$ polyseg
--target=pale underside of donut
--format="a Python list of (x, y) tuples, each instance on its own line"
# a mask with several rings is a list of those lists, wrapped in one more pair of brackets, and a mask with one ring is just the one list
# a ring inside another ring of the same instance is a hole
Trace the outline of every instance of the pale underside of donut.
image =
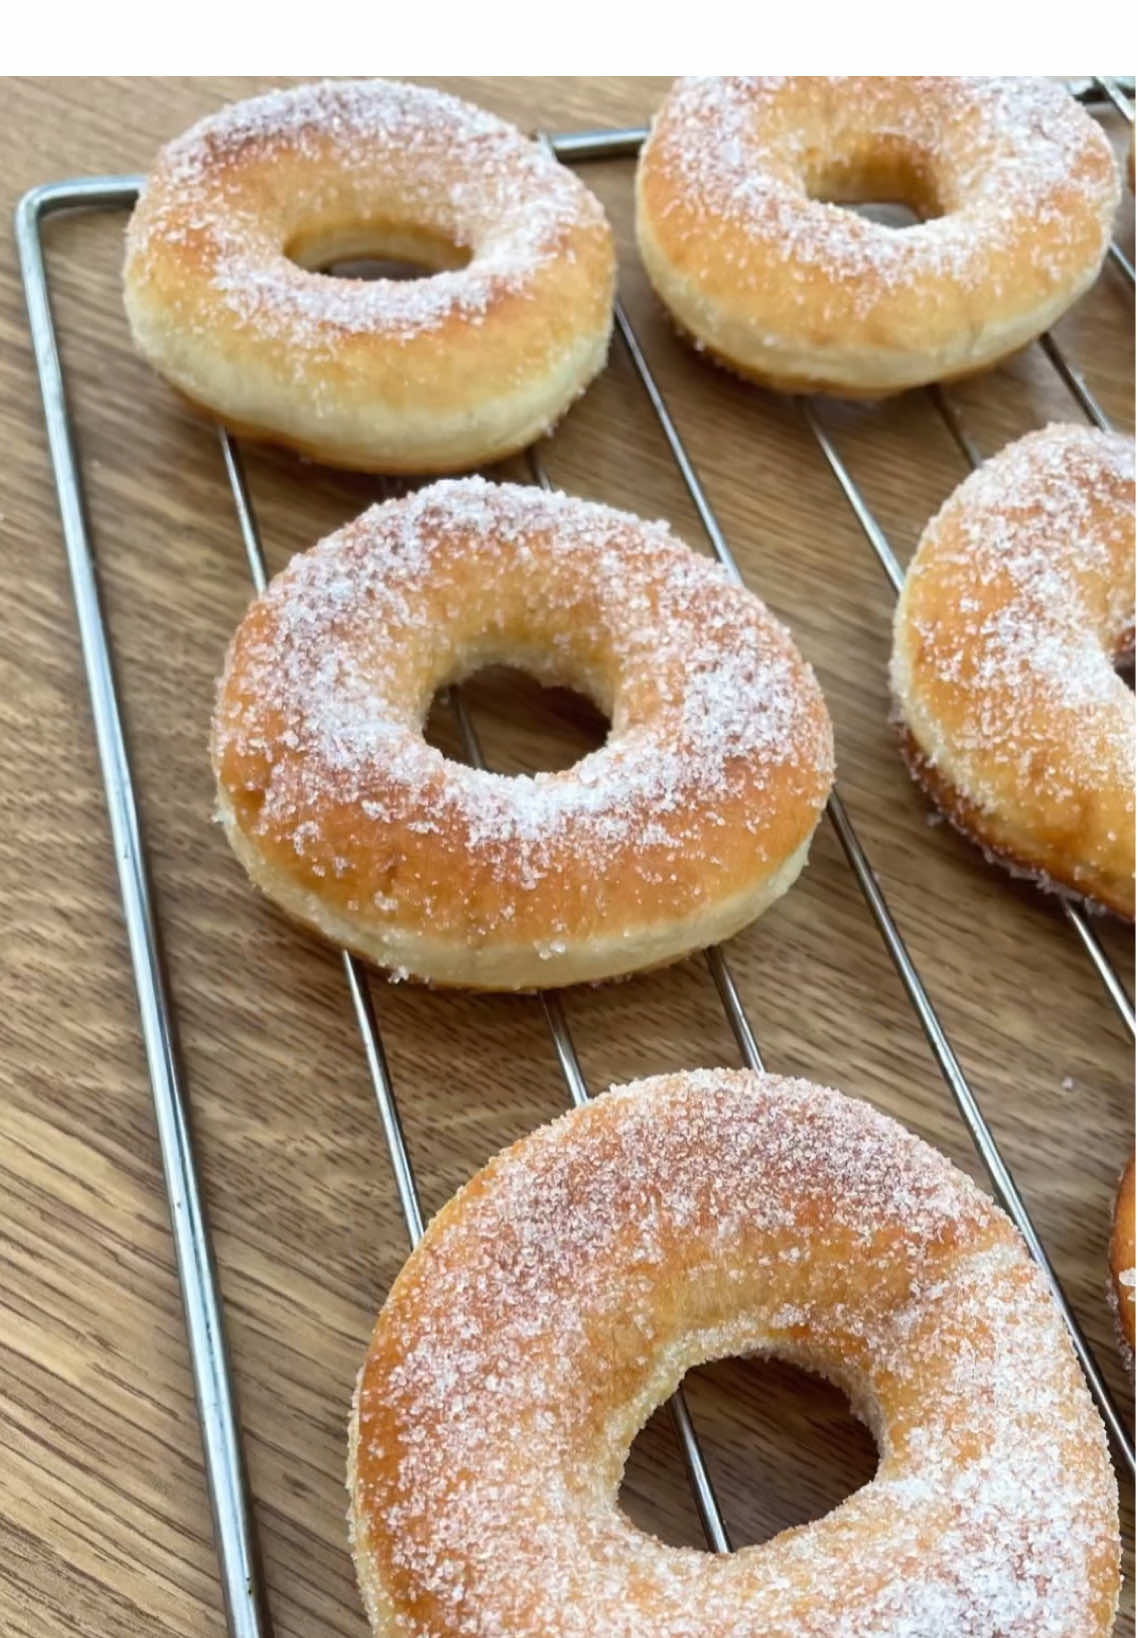
[(291, 873), (274, 869), (259, 849), (251, 845), (224, 797), (219, 797), (218, 814), (232, 848), (254, 884), (291, 918), (327, 941), (360, 956), (394, 978), (447, 987), (513, 991), (553, 988), (617, 978), (675, 963), (691, 953), (725, 941), (765, 913), (793, 885), (808, 860), (809, 838), (764, 882), (699, 911), (671, 919), (657, 915), (641, 924), (632, 923), (619, 932), (578, 942), (556, 937), (535, 947), (533, 940), (481, 948), (468, 942), (432, 936), (429, 925), (361, 924), (359, 916), (341, 912), (315, 889), (299, 885)]

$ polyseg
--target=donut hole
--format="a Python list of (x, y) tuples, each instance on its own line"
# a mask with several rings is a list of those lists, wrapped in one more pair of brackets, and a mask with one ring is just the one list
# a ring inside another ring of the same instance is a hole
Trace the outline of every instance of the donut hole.
[(437, 270), (414, 262), (370, 256), (338, 259), (316, 270), (325, 276), (339, 279), (373, 281), (378, 280), (413, 281), (432, 277)]
[(893, 203), (882, 201), (872, 201), (845, 205), (841, 208), (849, 209), (855, 214), (890, 229), (901, 230), (920, 225), (924, 219), (902, 203)]
[(903, 230), (944, 215), (944, 208), (927, 158), (911, 148), (882, 139), (870, 146), (850, 153), (810, 154), (803, 171), (807, 195), (817, 201), (848, 208), (886, 227)]
[[(610, 721), (589, 696), (563, 684), (553, 685), (514, 665), (486, 665), (462, 681), (463, 700), (477, 730), (487, 766), (498, 772), (518, 776), (566, 770), (606, 742)], [(467, 759), (447, 688), (436, 690), (424, 727), (424, 738), (451, 760), (463, 762)]]
[[(684, 1392), (734, 1549), (761, 1543), (783, 1530), (821, 1518), (875, 1477), (880, 1457), (872, 1434), (855, 1416), (845, 1395), (833, 1384), (782, 1359), (753, 1357), (725, 1359), (691, 1369), (683, 1381)], [(619, 1497), (619, 1506), (634, 1525), (673, 1546), (706, 1547), (668, 1407), (657, 1409), (632, 1445)]]
[(311, 232), (294, 236), (285, 249), (286, 257), (306, 271), (328, 277), (352, 280), (390, 280), (402, 282), (429, 278), (441, 272), (460, 269), (468, 265), (473, 254), (469, 247), (458, 246), (444, 236), (423, 228), (370, 223), (331, 232)]

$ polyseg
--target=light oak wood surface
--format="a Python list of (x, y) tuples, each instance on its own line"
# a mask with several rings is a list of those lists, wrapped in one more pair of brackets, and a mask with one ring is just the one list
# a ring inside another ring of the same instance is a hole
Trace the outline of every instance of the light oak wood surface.
[[(78, 213), (49, 223), (49, 260), (217, 1255), (271, 1604), (280, 1638), (365, 1633), (345, 1545), (344, 1430), (351, 1389), (375, 1312), (407, 1251), (398, 1203), (337, 957), (297, 933), (248, 889), (211, 816), (206, 730), (222, 651), (250, 593), (215, 439), (132, 354), (119, 299), (122, 216)], [(0, 255), (0, 594), (2, 598), (0, 843), (4, 970), (0, 1030), (0, 1631), (12, 1638), (75, 1634), (144, 1638), (221, 1633), (214, 1553), (152, 1115), (94, 744), (13, 248)], [(791, 626), (822, 680), (835, 721), (843, 791), (903, 931), (1127, 1419), (1134, 1410), (1104, 1302), (1105, 1251), (1114, 1185), (1133, 1137), (1132, 1054), (1092, 971), (1052, 902), (995, 871), (928, 812), (902, 767), (885, 716), (891, 593), (796, 407), (717, 372), (681, 346), (651, 300), (631, 246), (631, 164), (613, 161), (586, 170), (617, 226), (627, 301), (748, 581)], [(823, 825), (804, 879), (768, 917), (733, 942), (729, 953), (768, 1064), (871, 1098), (979, 1175), (972, 1148), (833, 834)], [(445, 995), (375, 982), (374, 992), (426, 1209), (435, 1210), (494, 1150), (562, 1110), (567, 1101), (539, 1006), (532, 999)], [(689, 1399), (736, 1543), (818, 1515), (872, 1474), (874, 1448), (839, 1396), (786, 1368), (731, 1360), (693, 1374)], [(159, 141), (264, 80), (0, 81), (4, 195), (59, 176), (144, 169)], [(566, 997), (569, 1018), (591, 1088), (673, 1067), (736, 1063), (735, 1048), (702, 961)], [(544, 451), (558, 485), (672, 521), (697, 546), (705, 542), (627, 360), (619, 353)], [(828, 406), (824, 417), (902, 560), (965, 468), (927, 397), (919, 392), (877, 407)], [(470, 690), (489, 758), (504, 768), (562, 764), (604, 731), (581, 701), (498, 676)], [(376, 480), (334, 475), (272, 452), (249, 452), (248, 467), (273, 569), (376, 497)], [(486, 79), (445, 83), (527, 126), (562, 128), (644, 122), (665, 88), (650, 80)], [(1133, 426), (1133, 300), (1111, 266), (1056, 333), (1118, 425)], [(1079, 414), (1038, 347), (952, 392), (969, 430), (986, 454), (1035, 425)], [(635, 1445), (624, 1496), (632, 1516), (672, 1541), (702, 1545), (667, 1416), (657, 1416)], [(1102, 940), (1131, 983), (1131, 933), (1104, 921)], [(1126, 194), (1118, 237), (1134, 257), (1132, 198)], [(1117, 1632), (1133, 1633), (1133, 1598), (1127, 1586)]]

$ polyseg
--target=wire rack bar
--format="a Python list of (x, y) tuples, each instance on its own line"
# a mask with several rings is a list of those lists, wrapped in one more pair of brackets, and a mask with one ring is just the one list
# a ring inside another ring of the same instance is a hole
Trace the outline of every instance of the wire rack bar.
[(1052, 366), (1082, 410), (1088, 422), (1103, 432), (1112, 430), (1110, 421), (1087, 385), (1081, 373), (1072, 366), (1057, 344), (1050, 332), (1045, 332), (1039, 339), (1039, 344)]
[(756, 1073), (763, 1073), (765, 1066), (755, 1037), (741, 1000), (734, 975), (720, 946), (715, 946), (705, 951), (705, 958), (723, 1008), (745, 1064)]
[[(395, 1177), (400, 1206), (412, 1245), (416, 1245), (423, 1234), (424, 1222), (416, 1183), (403, 1130), (393, 1084), (364, 964), (347, 951), (340, 952), (354, 1013), (363, 1042), (366, 1061)], [(258, 594), (266, 590), (268, 578), (260, 532), (237, 441), (221, 426), (218, 435), (251, 580)]]
[(1136, 281), (1135, 268), (1133, 264), (1116, 241), (1112, 241), (1108, 248), (1109, 257), (1124, 275), (1133, 288)]
[(191, 1362), (227, 1620), (234, 1638), (268, 1638), (271, 1632), (225, 1340), (221, 1299), (191, 1135), (188, 1105), (111, 654), (53, 314), (40, 233), (43, 218), (67, 207), (129, 207), (137, 196), (139, 178), (97, 177), (36, 188), (22, 198), (16, 211), (16, 237), (94, 723), (151, 1085)]
[[(1083, 411), (1088, 422), (1099, 430), (1109, 432), (1113, 430), (1113, 424), (1087, 385), (1084, 378), (1069, 362), (1051, 333), (1047, 332), (1040, 339), (1040, 344), (1049, 360)], [(945, 395), (944, 403), (950, 402)]]
[(549, 145), (560, 159), (568, 163), (598, 161), (607, 159), (635, 157), (648, 136), (649, 126), (610, 129), (596, 129), (555, 133), (538, 133), (538, 139)]
[(945, 423), (953, 439), (968, 465), (976, 467), (983, 463), (983, 456), (978, 446), (966, 431), (950, 400), (944, 387), (939, 384), (934, 384), (926, 389), (928, 396)]
[[(1096, 1403), (1126, 1465), (1134, 1473), (1133, 1444), (1091, 1350), (1035, 1228), (1027, 1208), (937, 1014), (891, 912), (836, 786), (827, 805), (827, 813), (934, 1055), (987, 1172), (998, 1200), (1016, 1225), (1046, 1279), (1066, 1325)], [(615, 306), (616, 328), (651, 403), (717, 558), (737, 582), (743, 584), (741, 574), (621, 302)], [(831, 463), (839, 460), (830, 443)]]
[(1124, 82), (1117, 77), (1095, 77), (1092, 85), (1097, 86), (1114, 107), (1130, 125), (1134, 124), (1135, 115), (1132, 104), (1123, 92), (1123, 83), (1128, 86), (1130, 98), (1134, 96), (1134, 79)]
[(895, 593), (899, 595), (904, 583), (904, 572), (877, 520), (867, 505), (808, 398), (803, 398), (801, 404), (804, 419), (840, 486), (863, 531), (870, 543)]

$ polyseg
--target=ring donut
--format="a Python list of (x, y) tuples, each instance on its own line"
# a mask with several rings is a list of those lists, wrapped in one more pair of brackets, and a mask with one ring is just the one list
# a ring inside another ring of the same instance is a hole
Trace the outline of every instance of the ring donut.
[[(136, 344), (162, 376), (233, 429), (282, 444), (335, 466), (393, 472), (453, 471), (495, 460), (531, 442), (561, 416), (604, 364), (610, 331), (615, 262), (610, 230), (598, 201), (569, 170), (511, 126), (474, 106), (434, 90), (380, 80), (309, 85), (238, 103), (205, 120), (162, 150), (130, 222), (127, 239), (124, 300)], [(333, 278), (319, 271), (335, 262), (374, 257), (414, 261), (435, 273), (419, 280)]]
[[(231, 843), (254, 881), (296, 919), (397, 974), (444, 984), (495, 989), (546, 987), (609, 977), (676, 959), (737, 932), (786, 890), (802, 867), (832, 779), (832, 727), (817, 683), (787, 634), (758, 599), (659, 525), (561, 494), (470, 479), (445, 481), (370, 511), (294, 561), (247, 613), (232, 644), (221, 684), (213, 738), (220, 813)], [(612, 721), (608, 742), (567, 770), (512, 778), (451, 762), (423, 739), (422, 726), (435, 689), (502, 661), (589, 694)]]
[(1049, 886), (1087, 896), (1123, 916), (1134, 916), (1134, 696), (1114, 667), (1133, 645), (1135, 549), (1134, 445), (1127, 439), (1082, 427), (1054, 425), (1014, 442), (964, 481), (926, 528), (906, 577), (895, 616), (891, 682), (906, 757), (913, 775), (950, 819), (998, 861)]
[[(525, 1138), (488, 1165), (440, 1212), (389, 1293), (358, 1381), (349, 1442), (350, 1521), (357, 1573), (373, 1631), (382, 1637), (510, 1634), (511, 1638), (966, 1638), (1107, 1638), (1120, 1586), (1117, 1493), (1103, 1432), (1053, 1302), (1010, 1221), (942, 1156), (866, 1104), (803, 1082), (723, 1070), (657, 1077), (609, 1094)], [(633, 1436), (693, 1365), (742, 1352), (779, 1355), (837, 1382), (878, 1439), (877, 1476), (822, 1519), (722, 1557), (665, 1545), (636, 1529), (617, 1505), (622, 1472)]]
[[(735, 371), (784, 391), (872, 397), (981, 370), (1038, 336), (1094, 281), (1106, 253), (1120, 188), (1113, 152), (1101, 128), (1058, 84), (1041, 78), (707, 77), (679, 80), (669, 92), (642, 151), (637, 177), (637, 239), (649, 279), (683, 331)], [(863, 201), (903, 202), (925, 221), (899, 230), (840, 206)]]
[(1110, 1251), (1110, 1265), (1112, 1285), (1112, 1302), (1117, 1316), (1119, 1336), (1125, 1346), (1127, 1361), (1132, 1367), (1135, 1342), (1136, 1269), (1135, 1218), (1135, 1163), (1132, 1155), (1120, 1181), (1116, 1201)]

